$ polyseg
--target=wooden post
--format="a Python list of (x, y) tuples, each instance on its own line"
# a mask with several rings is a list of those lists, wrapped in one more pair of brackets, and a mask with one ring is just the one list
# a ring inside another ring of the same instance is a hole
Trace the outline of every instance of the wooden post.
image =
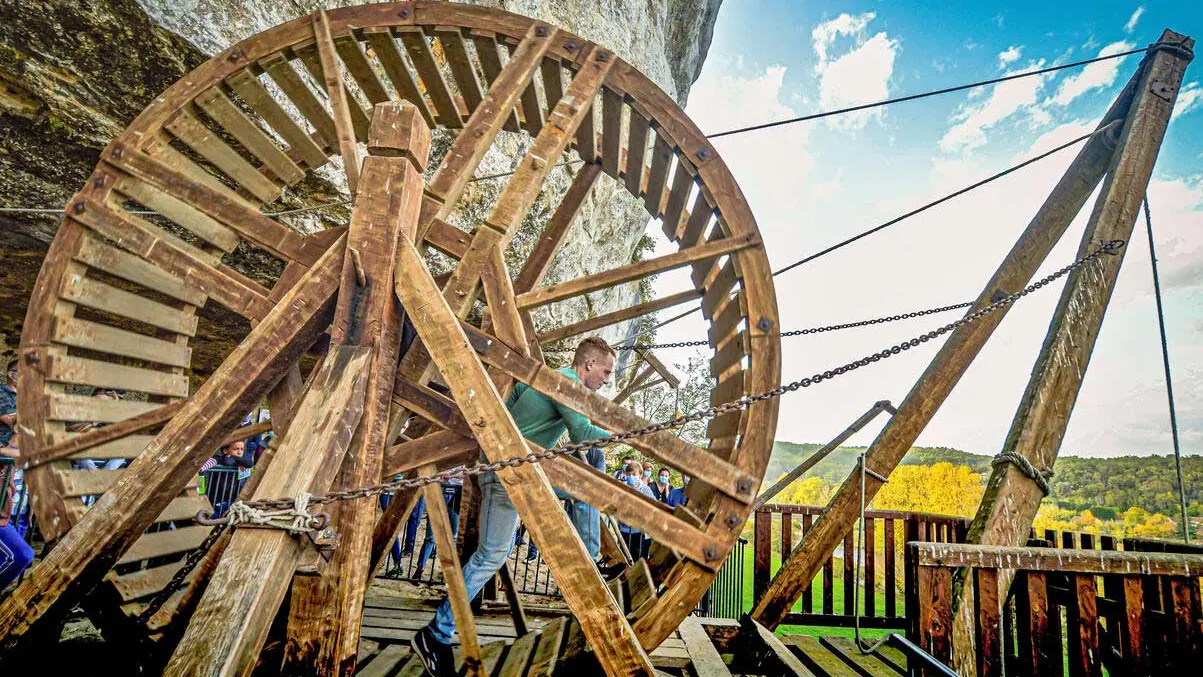
[[(194, 476), (219, 443), (236, 428), (245, 414), (316, 339), (329, 321), (328, 309), (336, 291), (342, 246), (330, 249), (249, 335), (164, 428), (148, 447), (63, 539), (0, 606), (0, 632), (5, 650), (18, 641), (39, 618), (49, 615), (52, 619), (78, 602), (78, 596), (95, 587), (130, 546)], [(37, 370), (41, 348), (30, 347), (25, 350), (23, 370)], [(22, 396), (33, 389), (24, 386)]]
[[(1123, 251), (1069, 274), (1043, 346), (1002, 449), (1021, 455), (1042, 471), (1053, 467), (1123, 260)], [(1082, 256), (1102, 242), (1115, 239), (1129, 241), (1187, 64), (1193, 40), (1167, 30), (1161, 37), (1161, 43), (1182, 44), (1188, 52), (1165, 50), (1149, 53), (1135, 78), (1138, 83), (1121, 135), (1119, 151), (1115, 154), (1079, 247), (1078, 256)], [(986, 545), (1024, 545), (1043, 494), (1039, 486), (1012, 464), (994, 467), (982, 500), (968, 534), (968, 542)], [(954, 669), (967, 671), (972, 662), (971, 586), (962, 586), (954, 635), (957, 649)], [(1009, 589), (1010, 574), (1000, 572), (1001, 591)]]
[[(975, 301), (970, 313), (990, 304), (996, 295), (1016, 292), (1028, 283), (1104, 175), (1115, 144), (1115, 126), (1089, 139)], [(953, 331), (866, 453), (866, 466), (876, 474), (888, 476), (910, 449), (1010, 309), (1005, 307), (973, 323)], [(823, 517), (790, 554), (751, 615), (770, 628), (776, 627), (853, 524), (861, 506), (860, 472), (852, 473), (826, 507)], [(1136, 84), (1131, 82), (1098, 126), (1101, 131), (1125, 115)], [(865, 479), (865, 503), (871, 502), (883, 483), (871, 475)]]
[[(412, 104), (388, 102), (375, 106), (356, 204), (347, 237), (347, 258), (342, 287), (349, 303), (341, 305), (330, 334), (335, 344), (363, 346), (373, 351), (372, 367), (368, 379), (364, 414), (332, 488), (347, 490), (379, 482), (384, 454), (397, 430), (389, 427), (401, 329), (401, 312), (393, 291), (393, 271), (398, 240), (414, 236), (422, 198), (422, 172), (426, 167), (430, 144), (430, 131)], [(285, 655), (285, 672), (304, 674), (349, 674), (354, 671), (358, 648), (364, 592), (371, 578), (372, 540), (378, 513), (375, 499), (336, 503), (330, 512), (339, 541), (333, 557), (318, 577), (298, 577), (291, 598), (289, 632)]]
[[(321, 492), (332, 486), (341, 464), (341, 480), (353, 487), (378, 481), (387, 435), (400, 322), (392, 290), (392, 262), (398, 240), (414, 229), (421, 192), (420, 170), (410, 160), (386, 157), (377, 147), (394, 149), (391, 155), (404, 155), (412, 142), (415, 155), (425, 156), (429, 135), (411, 134), (414, 110), (382, 103), (373, 123), (371, 148), (375, 154), (366, 162), (341, 267), (341, 286), (331, 332), (332, 347), (255, 497), (262, 498)], [(250, 674), (269, 627), (305, 547), (297, 538), (283, 531), (249, 529), (236, 532), (165, 674)], [(334, 517), (340, 540), (333, 559), (318, 586), (304, 586), (292, 601), (285, 670), (301, 665), (305, 674), (331, 674), (353, 670), (376, 505), (346, 504)], [(317, 619), (298, 626), (295, 618)], [(343, 653), (350, 643), (350, 659)]]

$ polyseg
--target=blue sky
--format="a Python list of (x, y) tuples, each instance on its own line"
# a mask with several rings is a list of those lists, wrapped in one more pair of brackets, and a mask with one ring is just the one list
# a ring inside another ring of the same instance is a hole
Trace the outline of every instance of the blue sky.
[[(1196, 3), (1135, 2), (964, 4), (950, 12), (948, 3), (809, 2), (726, 0), (720, 12), (709, 55), (686, 110), (708, 132), (970, 82), (1148, 45), (1168, 26), (1185, 34), (1203, 35), (1203, 13)], [(1090, 130), (1138, 65), (1137, 55), (1088, 67), (854, 114), (716, 140), (753, 207), (775, 268)], [(783, 329), (823, 325), (974, 299), (1070, 160), (1071, 150), (777, 279)], [(1190, 68), (1149, 190), (1163, 279), (1184, 453), (1203, 452), (1203, 65)], [(1139, 222), (1061, 453), (1090, 456), (1171, 452), (1145, 234)], [(994, 454), (1002, 443), (1048, 324), (1060, 284), (1017, 306), (918, 442)], [(834, 436), (878, 398), (900, 402), (935, 352), (929, 346), (784, 400), (778, 439), (819, 442)], [(784, 380), (830, 368), (954, 319), (948, 315), (875, 328), (785, 340)], [(1087, 217), (1087, 208), (1049, 258), (1041, 276), (1071, 261)], [(682, 321), (662, 330), (661, 340), (680, 340), (705, 334), (700, 322)], [(657, 281), (660, 293), (672, 293), (688, 283), (671, 273)], [(867, 445), (880, 425), (852, 439)], [(682, 362), (686, 351), (674, 351), (667, 359)]]

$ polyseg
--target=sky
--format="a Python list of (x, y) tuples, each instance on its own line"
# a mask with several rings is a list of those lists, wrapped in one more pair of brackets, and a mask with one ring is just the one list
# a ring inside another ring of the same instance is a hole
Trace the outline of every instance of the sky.
[[(725, 0), (720, 11), (708, 56), (685, 109), (706, 133), (971, 82), (1145, 46), (1167, 29), (1203, 36), (1203, 11), (1196, 2), (959, 3), (953, 12), (944, 3)], [(1139, 55), (989, 87), (714, 140), (752, 206), (774, 269), (1089, 131), (1136, 69)], [(832, 324), (974, 300), (1076, 153), (1075, 147), (775, 279), (783, 331)], [(1139, 220), (1060, 452), (1069, 456), (1167, 455), (1172, 448), (1147, 236)], [(1188, 71), (1149, 189), (1183, 454), (1203, 454), (1203, 65), (1195, 63)], [(916, 443), (994, 455), (1000, 449), (1040, 348), (1062, 285), (1060, 281), (1016, 305)], [(938, 349), (938, 341), (782, 399), (777, 440), (826, 442), (880, 398), (899, 403)], [(783, 339), (783, 383), (832, 368), (954, 320), (955, 312), (876, 327)], [(1073, 261), (1092, 199), (1037, 275), (1042, 276)], [(661, 329), (657, 341), (691, 340), (706, 335), (697, 315)], [(660, 296), (688, 286), (686, 271), (661, 275), (656, 284)], [(848, 443), (869, 445), (885, 421), (881, 417)], [(663, 351), (666, 362), (683, 363), (689, 351)], [(676, 248), (661, 241), (661, 253)]]

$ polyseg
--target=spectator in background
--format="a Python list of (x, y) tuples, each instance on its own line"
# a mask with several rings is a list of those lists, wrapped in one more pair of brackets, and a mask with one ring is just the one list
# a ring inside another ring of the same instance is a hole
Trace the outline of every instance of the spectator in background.
[(618, 469), (613, 475), (614, 478), (623, 481), (627, 471), (627, 467), (634, 459), (630, 456), (624, 456)]
[[(120, 458), (111, 458), (109, 459), (77, 459), (72, 461), (73, 468), (77, 470), (118, 470), (128, 465), (130, 459)], [(112, 388), (99, 388), (94, 391), (93, 396), (99, 399), (112, 400), (124, 400), (125, 390)], [(76, 432), (80, 433), (104, 427), (104, 422), (73, 422), (65, 428), (70, 432)], [(84, 504), (89, 506), (93, 505), (98, 496), (92, 495), (80, 497)]]
[(206, 492), (209, 496), (214, 508), (214, 517), (221, 517), (230, 505), (237, 497), (245, 480), (249, 477), (254, 461), (243, 440), (238, 440), (223, 447), (212, 457), (213, 465), (206, 461)]
[(667, 504), (669, 495), (673, 488), (671, 484), (671, 471), (667, 468), (661, 468), (658, 473), (656, 482), (651, 485), (651, 490), (656, 499)]
[[(460, 504), (462, 495), (463, 477), (455, 477), (442, 482), (443, 494), (451, 526), (453, 539), (458, 535)], [(417, 562), (417, 572), (423, 571), (430, 556), (436, 552), (437, 545), (428, 518), (426, 526), (425, 538), (420, 550)]]
[[(0, 592), (13, 582), (33, 561), (34, 553), (12, 521), (16, 493), (15, 476), (15, 463), (11, 462), (0, 466)], [(15, 434), (17, 419), (16, 405), (17, 361), (12, 359), (7, 365), (7, 383), (0, 386), (0, 456), (14, 461), (20, 456)]]
[(682, 475), (683, 486), (672, 489), (669, 494), (667, 501), (666, 501), (669, 506), (674, 508), (679, 505), (687, 505), (686, 489), (690, 481), (689, 475)]
[[(627, 484), (649, 498), (656, 499), (650, 487), (643, 481), (643, 465), (638, 461), (632, 461), (627, 464), (624, 480)], [(637, 559), (643, 556), (644, 548), (644, 535), (633, 527), (620, 523), (620, 530), (632, 557)]]

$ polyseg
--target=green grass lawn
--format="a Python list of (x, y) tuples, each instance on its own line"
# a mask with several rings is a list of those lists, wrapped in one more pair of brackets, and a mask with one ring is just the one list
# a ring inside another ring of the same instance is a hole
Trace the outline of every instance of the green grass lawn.
[[(817, 636), (835, 636), (852, 638), (854, 634), (853, 628), (805, 625), (783, 625), (777, 627), (776, 634), (799, 634)], [(745, 612), (750, 611), (753, 603), (754, 555), (752, 547), (744, 547), (743, 607)], [(842, 560), (838, 558), (834, 559), (835, 577), (833, 581), (833, 613), (843, 613), (844, 605)], [(812, 584), (813, 598), (813, 607), (816, 612), (822, 612), (822, 571), (815, 578)], [(878, 589), (875, 593), (875, 603), (878, 614), (885, 608), (885, 593)], [(888, 631), (877, 629), (862, 629), (861, 637), (875, 638), (883, 636)], [(774, 576), (780, 567), (780, 556), (774, 554), (770, 569)], [(803, 612), (802, 599), (793, 606), (794, 611)], [(859, 600), (860, 611), (864, 612), (864, 601), (863, 597)]]

